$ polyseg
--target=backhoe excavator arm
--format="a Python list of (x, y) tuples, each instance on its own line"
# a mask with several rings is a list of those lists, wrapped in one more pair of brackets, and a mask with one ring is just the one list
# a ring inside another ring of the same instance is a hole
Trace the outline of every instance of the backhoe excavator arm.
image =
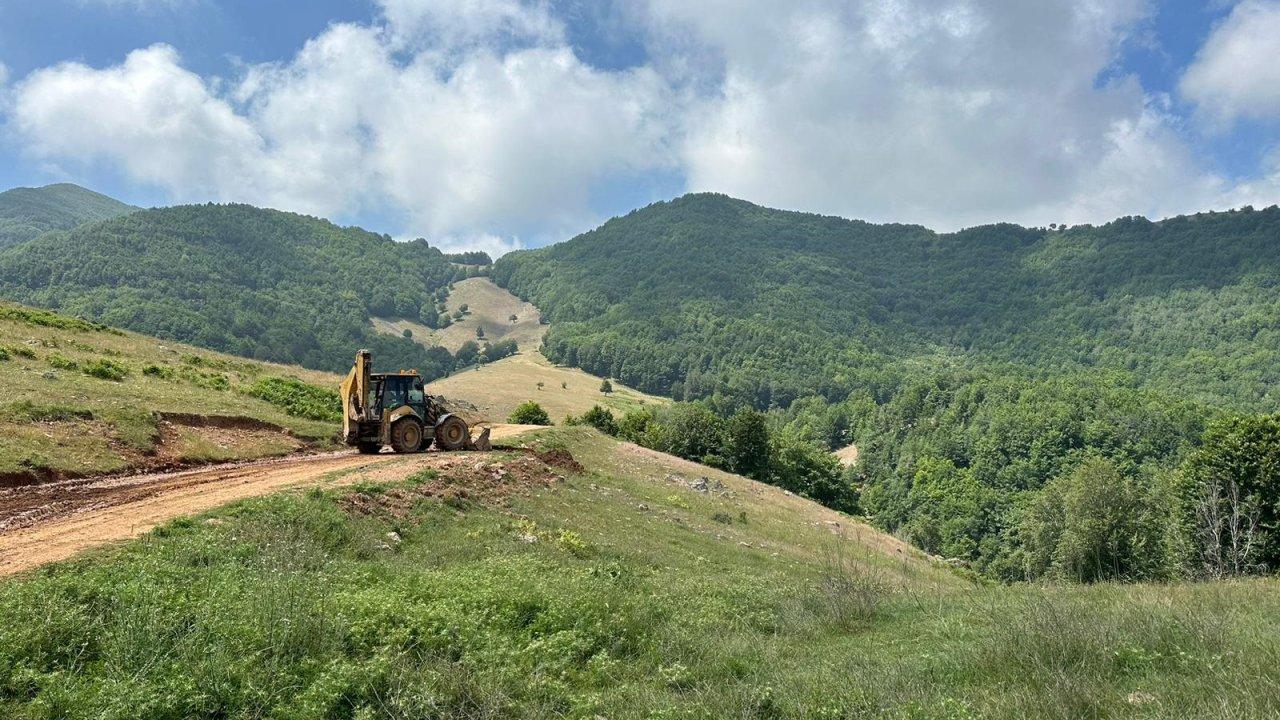
[(356, 355), (353, 367), (341, 385), (340, 391), (343, 408), (343, 435), (346, 442), (351, 443), (355, 441), (359, 433), (359, 423), (368, 420), (368, 396), (370, 384), (371, 364), (371, 354), (369, 350), (361, 349)]

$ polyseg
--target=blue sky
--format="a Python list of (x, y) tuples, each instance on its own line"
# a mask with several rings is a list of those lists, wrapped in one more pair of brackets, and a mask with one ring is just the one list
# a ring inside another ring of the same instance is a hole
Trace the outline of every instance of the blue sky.
[(1196, 3), (1119, 0), (1090, 8), (1062, 0), (904, 0), (898, 3), (632, 0), (621, 2), (506, 0), (383, 0), (271, 2), (233, 0), (0, 0), (0, 153), (0, 187), (74, 181), (140, 205), (206, 201), (242, 201), (325, 216), (402, 237), (425, 236), (441, 245), (502, 250), (560, 240), (635, 207), (690, 191), (715, 190), (774, 206), (949, 229), (985, 222), (1099, 222), (1124, 214), (1164, 215), (1280, 199), (1280, 0)]

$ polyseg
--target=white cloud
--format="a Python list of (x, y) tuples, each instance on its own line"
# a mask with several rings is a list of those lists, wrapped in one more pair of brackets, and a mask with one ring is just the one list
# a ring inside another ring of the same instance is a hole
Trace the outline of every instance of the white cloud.
[(172, 47), (157, 45), (130, 53), (121, 65), (99, 71), (78, 63), (67, 63), (32, 73), (14, 87), (12, 112), (14, 126), (26, 143), (28, 151), (40, 158), (108, 162), (138, 181), (163, 187), (180, 197), (227, 197), (260, 189), (244, 184), (256, 177), (265, 149), (251, 123), (237, 114), (228, 103), (211, 95), (206, 82), (180, 67)]
[[(100, 69), (70, 62), (33, 73), (12, 85), (10, 123), (36, 161), (63, 164), (100, 163), (182, 200), (238, 200), (325, 215), (372, 212), (404, 220), (400, 235), (422, 235), (454, 250), (470, 244), (494, 252), (564, 236), (598, 221), (594, 189), (658, 172), (684, 175), (691, 190), (717, 190), (762, 203), (874, 220), (918, 222), (944, 229), (1002, 219), (1033, 224), (1095, 222), (1126, 214), (1160, 215), (1280, 199), (1280, 156), (1256, 177), (1234, 183), (1206, 169), (1168, 98), (1151, 94), (1114, 68), (1123, 45), (1147, 33), (1148, 1), (909, 0), (861, 4), (832, 0), (650, 0), (615, 7), (647, 42), (651, 60), (641, 67), (612, 71), (591, 66), (568, 46), (568, 28), (547, 0), (378, 0), (382, 14), (375, 23), (333, 25), (284, 62), (249, 66), (231, 81), (209, 81), (185, 69), (176, 51), (162, 44), (133, 52), (119, 65)], [(1242, 14), (1265, 6), (1250, 0), (1217, 29), (1196, 64), (1206, 68)]]
[(1261, 0), (1246, 0), (1235, 7), (1225, 20), (1216, 27), (1181, 79), (1179, 89), (1183, 96), (1198, 104), (1202, 113), (1219, 123), (1243, 117), (1262, 118), (1280, 118), (1280, 2)]
[(13, 123), (36, 158), (70, 162), (98, 162), (121, 169), (134, 180), (161, 187), (178, 199), (240, 200), (325, 215), (381, 208), (408, 219), (405, 234), (447, 238), (457, 246), (471, 238), (497, 252), (496, 236), (562, 236), (598, 220), (589, 207), (592, 183), (615, 175), (639, 173), (671, 163), (660, 113), (666, 106), (663, 81), (649, 69), (605, 73), (585, 65), (568, 48), (553, 44), (519, 48), (503, 54), (482, 46), (448, 58), (426, 52), (405, 57), (386, 41), (386, 28), (344, 24), (330, 27), (285, 64), (255, 66), (224, 93), (185, 69), (174, 49), (161, 45), (131, 53), (121, 65), (100, 70), (72, 62), (34, 73), (18, 84)]
[(706, 96), (688, 119), (683, 146), (691, 188), (721, 191), (770, 204), (878, 220), (910, 221), (946, 228), (1004, 219), (1035, 223), (1096, 221), (1122, 214), (1163, 214), (1220, 202), (1224, 187), (1192, 159), (1172, 117), (1129, 76), (1098, 83), (1112, 67), (1122, 43), (1140, 26), (1149, 9), (1141, 0), (1108, 3), (908, 0), (859, 6), (811, 0), (796, 3), (652, 0), (658, 45), (692, 28), (701, 45), (715, 49), (725, 79), (718, 92)]

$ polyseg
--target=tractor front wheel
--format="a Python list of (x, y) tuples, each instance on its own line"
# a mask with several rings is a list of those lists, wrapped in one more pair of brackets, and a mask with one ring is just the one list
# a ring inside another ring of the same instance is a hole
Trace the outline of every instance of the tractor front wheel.
[(469, 439), (469, 429), (466, 422), (460, 417), (453, 415), (446, 415), (435, 425), (435, 442), (438, 449), (448, 451), (459, 450), (466, 447)]
[(394, 424), (391, 431), (391, 444), (394, 451), (398, 453), (412, 453), (417, 452), (422, 448), (423, 430), (421, 423), (413, 419), (401, 419)]

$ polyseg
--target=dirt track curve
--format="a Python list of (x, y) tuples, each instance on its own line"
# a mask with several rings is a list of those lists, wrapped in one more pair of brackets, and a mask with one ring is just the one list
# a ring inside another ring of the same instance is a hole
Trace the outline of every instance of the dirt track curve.
[[(393, 463), (430, 464), (434, 454), (408, 455), (383, 454), (374, 456), (345, 452), (222, 465), (169, 473), (77, 480), (0, 490), (0, 577), (71, 557), (92, 547), (135, 537), (172, 518), (195, 514), (239, 500), (321, 482), (334, 473), (345, 473), (336, 483), (357, 481), (361, 475), (349, 471)], [(532, 426), (494, 425), (492, 435), (496, 441), (528, 431)]]

